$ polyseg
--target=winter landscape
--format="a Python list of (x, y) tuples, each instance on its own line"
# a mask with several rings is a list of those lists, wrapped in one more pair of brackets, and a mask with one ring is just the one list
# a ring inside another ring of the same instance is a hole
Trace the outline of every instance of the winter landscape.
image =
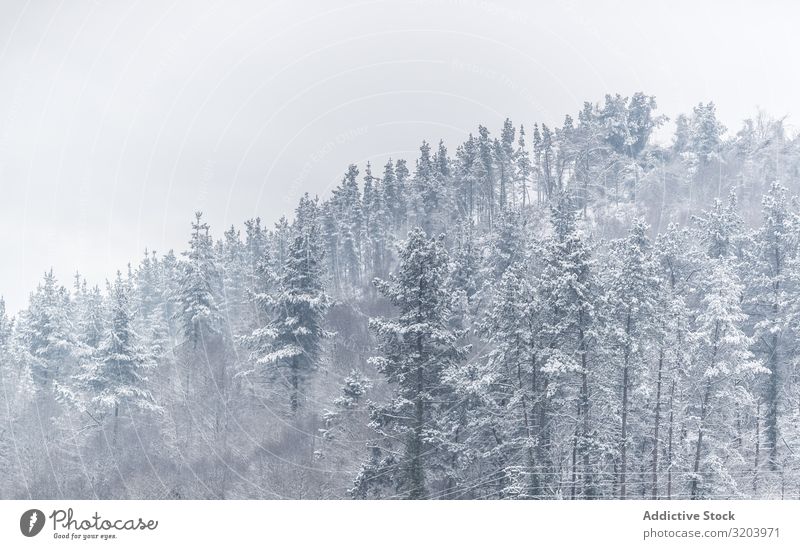
[[(779, 120), (759, 112), (736, 128), (724, 128), (710, 100), (669, 121), (657, 111), (656, 98), (639, 92), (587, 101), (555, 127), (527, 120), (476, 128), (463, 143), (423, 141), (412, 158), (386, 157), (381, 164), (343, 164), (341, 183), (323, 196), (308, 194), (274, 224), (255, 217), (233, 226), (210, 227), (202, 213), (186, 210), (186, 246), (166, 253), (148, 251), (105, 281), (88, 280), (79, 272), (66, 281), (49, 271), (30, 283), (30, 301), (21, 311), (0, 311), (0, 498), (309, 499), (702, 499), (797, 498), (800, 494), (800, 383), (796, 356), (800, 330), (800, 142)], [(668, 139), (652, 139), (667, 123)]]
[[(742, 535), (792, 526), (747, 500), (800, 500), (800, 136), (797, 107), (800, 71), (793, 70), (800, 2), (439, 0), (187, 0), (119, 2), (3, 0), (0, 4), (0, 503), (8, 507), (14, 541), (42, 527), (46, 537), (71, 533), (57, 526), (57, 514), (162, 520), (163, 529), (120, 541), (133, 544), (192, 543), (247, 545), (243, 538), (282, 542), (313, 523), (314, 534), (357, 543), (490, 545), (610, 536), (616, 547), (642, 540), (643, 532), (693, 529), (702, 523), (648, 523), (643, 513), (737, 513)], [(368, 513), (381, 513), (386, 500), (472, 500), (452, 517), (467, 524), (475, 511), (485, 527), (447, 529), (446, 503), (411, 519), (398, 535)], [(599, 503), (582, 517), (555, 500), (640, 500), (626, 505)], [(526, 500), (508, 512), (475, 500)], [(515, 512), (531, 515), (544, 527), (531, 534)], [(311, 513), (262, 500), (304, 500)], [(259, 500), (198, 505), (186, 500)], [(352, 504), (366, 511), (340, 521)]]

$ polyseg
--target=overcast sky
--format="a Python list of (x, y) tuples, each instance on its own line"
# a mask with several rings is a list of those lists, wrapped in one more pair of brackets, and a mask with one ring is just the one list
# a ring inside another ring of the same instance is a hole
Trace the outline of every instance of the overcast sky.
[(65, 284), (77, 269), (99, 284), (148, 248), (163, 252), (185, 248), (193, 211), (202, 209), (216, 234), (255, 215), (270, 224), (292, 208), (303, 191), (325, 195), (339, 180), (349, 162), (383, 164), (389, 156), (414, 158), (420, 139), (444, 140), (452, 149), (480, 123), (496, 131), (506, 116), (526, 125), (538, 121), (560, 124), (565, 113), (576, 113), (584, 100), (601, 101), (605, 93), (644, 91), (657, 96), (660, 112), (672, 117), (700, 101), (715, 100), (722, 122), (734, 130), (760, 107), (775, 115), (792, 114), (800, 82), (795, 62), (797, 2), (557, 2), (458, 0), (337, 2), (332, 0), (271, 2), (203, 1), (3, 0), (0, 4), (0, 290), (12, 312), (21, 308), (44, 271), (52, 266)]

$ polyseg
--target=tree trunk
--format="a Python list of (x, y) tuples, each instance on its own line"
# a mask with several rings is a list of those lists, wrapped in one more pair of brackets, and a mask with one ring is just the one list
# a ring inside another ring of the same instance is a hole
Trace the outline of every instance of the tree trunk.
[(571, 499), (575, 500), (576, 494), (577, 472), (577, 464), (578, 442), (581, 407), (581, 403), (579, 399), (577, 406), (577, 412), (576, 423), (574, 427), (572, 450), (571, 483), (571, 487), (570, 491)]
[[(594, 490), (594, 479), (591, 469), (590, 450), (588, 446), (590, 434), (589, 408), (590, 408), (589, 395), (588, 366), (585, 332), (584, 331), (581, 327), (579, 330), (579, 351), (581, 355), (581, 384), (580, 413), (582, 416), (582, 448), (583, 480), (584, 498), (593, 499), (595, 495)], [(579, 324), (583, 326), (583, 310), (579, 314)]]
[(621, 452), (620, 479), (620, 500), (626, 499), (627, 447), (627, 424), (628, 402), (628, 390), (629, 370), (626, 358), (626, 363), (623, 369), (623, 386), (622, 403), (621, 426)]
[(659, 445), (660, 414), (661, 402), (662, 378), (662, 374), (664, 358), (664, 350), (662, 346), (659, 352), (658, 368), (657, 375), (656, 391), (655, 414), (653, 444), (652, 479), (652, 499), (657, 499), (658, 495), (658, 467)]
[(760, 442), (761, 404), (760, 399), (757, 403), (755, 442), (753, 488), (753, 492), (754, 496), (757, 496), (759, 492), (760, 446)]
[(770, 471), (777, 471), (778, 467), (778, 416), (779, 384), (779, 336), (777, 333), (772, 335), (772, 347), (768, 362), (770, 371), (767, 384), (767, 410), (765, 420), (765, 426), (768, 452), (768, 462)]
[[(772, 334), (770, 354), (768, 362), (770, 371), (767, 389), (767, 410), (765, 420), (766, 435), (768, 448), (768, 463), (771, 471), (778, 471), (778, 441), (779, 437), (778, 430), (779, 393), (780, 381), (780, 332), (776, 331)], [(783, 262), (780, 249), (776, 243), (774, 251), (774, 264), (775, 282), (773, 282), (773, 304), (772, 308), (773, 322), (777, 323), (780, 312), (779, 302), (781, 290), (780, 279)]]
[(119, 404), (115, 402), (114, 415), (114, 422), (112, 442), (112, 448), (116, 453), (117, 446), (118, 434), (119, 416), (118, 412)]
[[(528, 406), (526, 396), (524, 392), (524, 386), (521, 365), (518, 361), (517, 368), (518, 385), (522, 396), (520, 403), (523, 415), (524, 425), (527, 441), (532, 440), (532, 427), (530, 423), (527, 407)], [(533, 450), (530, 443), (526, 444), (528, 468), (531, 480), (534, 476), (535, 458), (534, 460)], [(530, 479), (529, 481), (528, 485), (531, 485)]]
[(673, 408), (675, 389), (675, 380), (673, 379), (671, 383), (669, 405), (669, 426), (668, 430), (667, 477), (667, 499), (671, 499), (672, 491), (672, 468), (673, 444), (674, 422), (674, 412)]
[(706, 380), (706, 386), (701, 406), (701, 411), (696, 448), (693, 471), (693, 477), (691, 485), (691, 499), (696, 499), (698, 488), (698, 478), (699, 474), (706, 417), (711, 393), (711, 381), (709, 377)]
[[(409, 488), (409, 499), (423, 499), (425, 496), (424, 479), (422, 464), (422, 444), (424, 421), (424, 405), (422, 396), (424, 389), (424, 374), (423, 367), (421, 364), (416, 367), (416, 381), (417, 385), (416, 390), (414, 426), (410, 445)], [(423, 356), (423, 351), (422, 336), (417, 336), (417, 350), (419, 358)]]
[(297, 356), (292, 358), (290, 377), (291, 388), (290, 397), (290, 409), (292, 415), (296, 415), (299, 407), (299, 377)]
[[(627, 426), (628, 404), (629, 369), (630, 357), (630, 345), (626, 344), (624, 355), (621, 422), (621, 454), (620, 485), (620, 499), (625, 500), (627, 488), (626, 484), (627, 462)], [(626, 324), (626, 336), (630, 337), (632, 324), (631, 314), (628, 313)]]

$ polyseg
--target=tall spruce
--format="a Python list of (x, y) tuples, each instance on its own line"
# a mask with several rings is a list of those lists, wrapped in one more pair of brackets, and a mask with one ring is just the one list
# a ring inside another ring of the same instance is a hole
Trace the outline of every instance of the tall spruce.
[(452, 398), (452, 390), (444, 381), (444, 372), (458, 366), (463, 352), (457, 345), (458, 336), (450, 327), (450, 298), (446, 285), (448, 256), (441, 242), (426, 236), (423, 230), (416, 228), (411, 230), (399, 253), (400, 264), (396, 273), (387, 280), (376, 280), (379, 291), (397, 308), (397, 317), (371, 319), (370, 325), (379, 341), (381, 355), (370, 359), (392, 388), (392, 397), (389, 402), (373, 409), (372, 423), (376, 437), (370, 444), (372, 455), (362, 467), (351, 493), (356, 497), (368, 497), (381, 494), (391, 497), (418, 499), (438, 497), (445, 485), (440, 477), (442, 465), (439, 450), (446, 427), (441, 425)]

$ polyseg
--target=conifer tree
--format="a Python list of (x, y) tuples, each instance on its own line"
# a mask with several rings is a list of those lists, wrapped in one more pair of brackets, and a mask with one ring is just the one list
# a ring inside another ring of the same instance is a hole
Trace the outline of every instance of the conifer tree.
[[(694, 499), (704, 493), (710, 493), (710, 477), (715, 465), (710, 463), (709, 452), (713, 455), (726, 448), (733, 440), (729, 427), (734, 423), (733, 410), (743, 397), (741, 384), (748, 376), (767, 371), (754, 360), (750, 350), (751, 340), (743, 333), (741, 326), (746, 317), (741, 308), (741, 297), (743, 289), (732, 267), (730, 257), (711, 259), (711, 265), (706, 273), (700, 312), (696, 321), (697, 327), (693, 337), (697, 339), (698, 353), (695, 357), (699, 371), (696, 378), (699, 382), (701, 395), (697, 413), (697, 435), (691, 479), (690, 495)], [(724, 461), (724, 456), (717, 456), (717, 461)], [(700, 470), (705, 459), (706, 465)]]
[(74, 328), (70, 319), (70, 300), (68, 292), (63, 286), (59, 286), (51, 268), (45, 275), (43, 281), (31, 296), (29, 306), (25, 314), (24, 327), (31, 376), (39, 393), (48, 392), (67, 380), (73, 372), (70, 371), (76, 352), (76, 342)]
[(572, 455), (572, 482), (571, 495), (575, 498), (577, 487), (577, 470), (581, 470), (583, 496), (591, 498), (595, 497), (592, 455), (597, 445), (596, 436), (590, 422), (590, 389), (597, 375), (592, 368), (589, 352), (595, 336), (593, 329), (597, 284), (590, 250), (584, 241), (576, 222), (573, 201), (563, 194), (551, 210), (551, 222), (553, 226), (553, 236), (547, 243), (540, 287), (547, 314), (543, 332), (547, 347), (543, 350), (544, 366), (553, 380), (564, 377), (571, 373), (577, 374), (575, 397), (571, 398), (575, 411), (576, 422), (573, 428)]
[(768, 453), (768, 466), (773, 472), (779, 468), (780, 440), (780, 419), (785, 384), (787, 375), (787, 362), (791, 351), (787, 344), (791, 320), (798, 303), (796, 279), (792, 275), (790, 269), (798, 256), (798, 246), (800, 242), (800, 218), (797, 212), (796, 199), (790, 199), (786, 188), (778, 183), (773, 183), (762, 201), (762, 222), (752, 238), (751, 263), (752, 269), (748, 274), (750, 285), (750, 302), (753, 314), (757, 320), (754, 327), (757, 351), (764, 359), (769, 372), (764, 389), (765, 416), (764, 421), (765, 449)]
[(606, 268), (604, 284), (606, 293), (604, 297), (605, 311), (603, 322), (606, 332), (606, 343), (620, 380), (620, 401), (618, 409), (620, 426), (619, 433), (619, 468), (618, 479), (619, 497), (624, 500), (628, 494), (628, 453), (630, 442), (629, 428), (631, 396), (635, 384), (640, 384), (646, 352), (653, 338), (654, 320), (656, 316), (658, 283), (653, 266), (650, 243), (647, 233), (648, 228), (641, 219), (635, 219), (628, 236), (612, 243), (610, 264)]
[(181, 264), (179, 296), (179, 313), (184, 337), (196, 349), (206, 335), (218, 332), (220, 315), (217, 300), (220, 283), (220, 279), (208, 224), (202, 221), (202, 212), (196, 212), (195, 221), (192, 225), (192, 234), (189, 251), (185, 253), (185, 259)]
[(289, 247), (285, 264), (274, 296), (260, 296), (259, 300), (270, 308), (270, 324), (254, 331), (250, 338), (256, 362), (260, 366), (273, 368), (274, 377), (279, 379), (288, 392), (289, 407), (291, 414), (296, 414), (306, 391), (309, 378), (318, 365), (317, 361), (323, 339), (330, 336), (324, 327), (325, 315), (332, 301), (325, 291), (322, 267), (322, 251), (317, 204), (306, 196), (297, 210), (297, 217), (293, 226), (293, 239)]
[(153, 366), (152, 358), (144, 347), (141, 337), (134, 329), (134, 305), (132, 301), (132, 289), (129, 284), (118, 271), (109, 296), (109, 319), (101, 342), (95, 356), (83, 369), (77, 378), (87, 394), (88, 406), (95, 411), (112, 418), (114, 447), (118, 436), (120, 414), (131, 414), (134, 409), (153, 411), (158, 409), (148, 386), (148, 372)]
[(453, 391), (444, 383), (444, 372), (459, 365), (462, 352), (457, 346), (457, 335), (449, 328), (450, 302), (446, 288), (447, 254), (440, 242), (427, 237), (420, 228), (411, 231), (400, 252), (400, 263), (397, 273), (387, 281), (375, 281), (380, 291), (398, 310), (398, 317), (371, 319), (371, 326), (379, 340), (381, 355), (372, 359), (373, 363), (386, 378), (394, 392), (389, 403), (375, 408), (372, 415), (376, 439), (371, 445), (373, 453), (369, 461), (364, 464), (352, 491), (355, 497), (366, 497), (388, 490), (390, 496), (412, 499), (436, 497), (441, 487), (435, 476), (442, 466), (437, 448), (446, 429), (441, 423)]

